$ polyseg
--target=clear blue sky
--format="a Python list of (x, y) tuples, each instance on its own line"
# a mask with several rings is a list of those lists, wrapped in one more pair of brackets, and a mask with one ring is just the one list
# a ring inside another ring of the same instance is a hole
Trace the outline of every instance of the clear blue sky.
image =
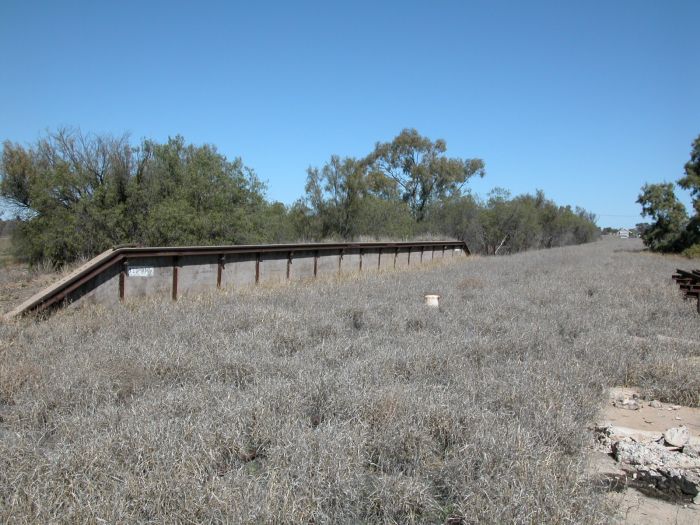
[(377, 140), (389, 140), (408, 126), (430, 137), (446, 139), (451, 156), (484, 158), (488, 176), (469, 185), (480, 196), (497, 185), (515, 194), (540, 189), (560, 204), (580, 205), (600, 215), (599, 225), (629, 226), (639, 221), (636, 197), (643, 182), (676, 181), (689, 157), (690, 143), (700, 132), (700, 0), (565, 2), (478, 1), (392, 2), (177, 2), (133, 1), (47, 2), (3, 0), (0, 6), (0, 139), (27, 143), (60, 126), (74, 126), (88, 132), (130, 133), (135, 140), (145, 137), (164, 140), (179, 133), (192, 143), (213, 143), (228, 157), (239, 156), (269, 184), (268, 197), (290, 203), (303, 194), (306, 167), (321, 164), (332, 154), (360, 156), (369, 152)]

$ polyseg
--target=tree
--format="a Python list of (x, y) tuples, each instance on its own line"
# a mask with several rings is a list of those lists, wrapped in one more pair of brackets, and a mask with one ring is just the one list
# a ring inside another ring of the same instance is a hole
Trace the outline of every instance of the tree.
[(480, 219), (480, 215), (482, 211), (481, 204), (473, 195), (466, 194), (449, 198), (433, 203), (428, 209), (426, 218), (422, 223), (425, 233), (442, 234), (466, 242), (472, 252), (477, 253), (485, 251), (484, 227)]
[(210, 145), (197, 146), (185, 143), (184, 137), (178, 136), (163, 144), (148, 142), (146, 147), (153, 153), (144, 170), (140, 182), (133, 180), (132, 200), (139, 225), (135, 235), (136, 241), (148, 245), (229, 244), (262, 242), (266, 240), (263, 221), (267, 204), (264, 199), (264, 187), (251, 169), (246, 167), (239, 157), (230, 161)]
[(444, 156), (447, 148), (445, 141), (440, 139), (434, 141), (422, 136), (414, 129), (405, 129), (389, 143), (376, 143), (374, 151), (365, 159), (374, 175), (384, 177), (389, 185), (408, 205), (417, 222), (424, 220), (427, 206), (435, 200), (459, 195), (465, 183), (473, 176), (483, 176), (485, 172), (483, 160), (479, 159), (467, 159), (451, 158)]
[(44, 137), (28, 149), (5, 141), (0, 166), (0, 195), (13, 204), (23, 219), (12, 236), (19, 253), (33, 263), (46, 260), (59, 265), (81, 257), (90, 257), (114, 245), (125, 243), (138, 243), (150, 245), (225, 244), (266, 241), (267, 204), (263, 196), (264, 188), (253, 172), (238, 159), (230, 161), (209, 145), (197, 146), (186, 144), (181, 136), (162, 144), (147, 140), (136, 146), (130, 144), (127, 137), (86, 135), (77, 130), (60, 130)]
[(84, 135), (78, 131), (62, 129), (41, 138), (33, 147), (27, 148), (5, 141), (0, 169), (0, 194), (11, 203), (23, 220), (13, 235), (18, 252), (33, 262), (46, 258), (55, 263), (95, 254), (112, 244), (119, 244), (128, 228), (128, 218), (123, 213), (128, 180), (132, 172), (136, 170), (136, 163), (126, 137)]
[(357, 222), (360, 213), (362, 199), (370, 192), (366, 163), (362, 162), (350, 157), (342, 158), (336, 155), (332, 155), (329, 161), (321, 169), (314, 167), (309, 167), (307, 171), (306, 193), (308, 202), (313, 210), (321, 219), (321, 237), (326, 237), (330, 235), (338, 235), (342, 238), (351, 238), (357, 234)]
[(685, 233), (684, 246), (687, 254), (700, 252), (700, 136), (698, 136), (692, 144), (691, 157), (689, 161), (684, 165), (685, 176), (678, 181), (678, 185), (685, 189), (690, 190), (691, 196), (693, 200), (694, 215), (688, 222)]
[(696, 215), (700, 215), (700, 136), (698, 136), (692, 144), (691, 157), (689, 161), (684, 165), (685, 176), (678, 180), (679, 186), (690, 191)]
[(642, 188), (642, 192), (638, 197), (637, 201), (642, 207), (642, 216), (649, 216), (654, 222), (642, 233), (642, 238), (645, 244), (655, 251), (679, 251), (687, 220), (687, 216), (685, 208), (675, 195), (672, 183), (662, 183), (660, 184), (645, 184)]

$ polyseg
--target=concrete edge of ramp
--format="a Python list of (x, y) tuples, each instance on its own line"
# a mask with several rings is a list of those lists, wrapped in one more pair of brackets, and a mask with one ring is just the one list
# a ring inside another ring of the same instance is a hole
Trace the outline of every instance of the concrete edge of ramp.
[(82, 276), (114, 255), (117, 250), (113, 249), (109, 249), (74, 270), (64, 277), (35, 294), (10, 311), (5, 313), (3, 317), (7, 320), (17, 317), (29, 311), (34, 307), (40, 304), (57, 293), (59, 293)]

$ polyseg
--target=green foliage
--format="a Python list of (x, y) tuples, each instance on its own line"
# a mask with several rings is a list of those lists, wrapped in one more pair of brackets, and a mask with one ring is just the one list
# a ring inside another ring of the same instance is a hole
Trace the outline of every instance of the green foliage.
[(683, 250), (682, 254), (687, 257), (690, 258), (695, 258), (700, 259), (700, 243), (691, 246)]
[(511, 199), (509, 192), (499, 187), (491, 191), (486, 202), (482, 203), (470, 195), (454, 198), (432, 207), (429, 220), (433, 232), (441, 232), (456, 238), (465, 240), (473, 251), (489, 254), (513, 253), (526, 250), (590, 242), (598, 237), (598, 229), (595, 224), (595, 217), (581, 209), (574, 211), (569, 207), (561, 207), (546, 199), (543, 192), (539, 191), (534, 195), (524, 194)]
[(687, 216), (684, 206), (677, 199), (674, 192), (672, 183), (663, 183), (661, 184), (647, 184), (642, 187), (642, 192), (638, 197), (637, 201), (642, 207), (642, 215), (651, 217), (654, 222), (642, 235), (644, 243), (653, 250), (663, 252), (678, 251), (682, 238), (685, 225), (687, 221)]
[(684, 168), (685, 172), (685, 176), (678, 181), (678, 185), (683, 188), (689, 190), (693, 199), (693, 205), (695, 210), (696, 216), (700, 215), (700, 136), (698, 136), (692, 144), (691, 156), (690, 160), (686, 163)]
[(594, 217), (583, 210), (560, 207), (545, 198), (541, 191), (534, 195), (523, 195), (512, 199), (506, 190), (496, 188), (485, 203), (462, 193), (463, 184), (473, 175), (483, 176), (483, 162), (477, 159), (450, 159), (445, 157), (446, 145), (441, 139), (433, 142), (412, 130), (405, 130), (390, 143), (378, 143), (372, 153), (363, 159), (333, 157), (321, 168), (310, 167), (307, 171), (306, 198), (295, 205), (293, 220), (300, 228), (302, 239), (375, 237), (408, 238), (418, 235), (433, 234), (465, 240), (474, 252), (499, 254), (537, 248), (588, 242), (599, 236)]
[(502, 253), (583, 242), (595, 238), (594, 218), (582, 211), (559, 207), (539, 193), (512, 198), (503, 190), (494, 190), (485, 203), (461, 191), (470, 177), (485, 174), (482, 160), (447, 158), (445, 141), (424, 138), (414, 130), (404, 130), (390, 142), (377, 144), (371, 155), (361, 159), (333, 156), (321, 167), (307, 169), (306, 196), (290, 206), (265, 201), (265, 187), (239, 157), (230, 161), (210, 145), (194, 146), (178, 136), (162, 144), (146, 139), (133, 146), (126, 137), (86, 135), (74, 130), (59, 130), (26, 147), (5, 141), (0, 166), (0, 197), (9, 202), (20, 220), (13, 225), (13, 245), (18, 255), (33, 264), (43, 261), (56, 265), (96, 254), (118, 244), (133, 243), (152, 246), (233, 244), (368, 238), (404, 239), (429, 234), (465, 239), (475, 252)]
[(426, 207), (436, 200), (460, 195), (461, 190), (466, 182), (473, 176), (483, 176), (485, 172), (483, 160), (479, 159), (467, 159), (451, 158), (444, 156), (447, 148), (445, 141), (440, 139), (434, 141), (422, 136), (414, 129), (405, 129), (389, 143), (377, 143), (374, 150), (365, 160), (370, 165), (375, 177), (384, 179), (385, 185), (391, 192), (399, 194), (408, 205), (415, 219), (419, 222), (425, 218)]
[(6, 142), (3, 150), (0, 193), (25, 216), (15, 235), (17, 251), (34, 264), (44, 259), (59, 265), (83, 256), (92, 256), (114, 245), (133, 242), (148, 245), (226, 244), (267, 241), (266, 224), (259, 218), (266, 215), (268, 206), (263, 195), (264, 187), (251, 170), (245, 167), (240, 159), (229, 161), (212, 146), (187, 145), (181, 136), (162, 144), (146, 141), (137, 146), (130, 145), (126, 137), (116, 138), (87, 135), (71, 130), (61, 130), (41, 139), (32, 147), (28, 148)]
[(352, 238), (358, 234), (357, 228), (359, 219), (362, 214), (362, 207), (363, 198), (370, 194), (370, 183), (367, 173), (367, 167), (366, 163), (350, 158), (341, 159), (338, 155), (333, 155), (330, 160), (321, 169), (313, 167), (308, 168), (306, 188), (307, 200), (316, 215), (322, 218), (320, 225), (322, 238), (332, 234), (337, 234), (343, 238)]
[(685, 176), (678, 180), (677, 184), (682, 188), (690, 191), (693, 202), (694, 215), (688, 218), (685, 208), (677, 199), (674, 192), (672, 183), (645, 185), (637, 201), (642, 205), (642, 214), (652, 217), (654, 223), (645, 228), (641, 235), (646, 245), (655, 251), (670, 252), (696, 253), (695, 245), (700, 245), (700, 135), (693, 142), (689, 161), (684, 165)]

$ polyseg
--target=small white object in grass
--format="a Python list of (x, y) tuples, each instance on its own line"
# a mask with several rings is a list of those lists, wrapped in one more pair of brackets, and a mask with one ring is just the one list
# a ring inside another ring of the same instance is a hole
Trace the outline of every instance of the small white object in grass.
[(440, 295), (431, 294), (427, 294), (426, 296), (425, 294), (425, 304), (428, 306), (435, 307), (439, 307), (439, 303)]

